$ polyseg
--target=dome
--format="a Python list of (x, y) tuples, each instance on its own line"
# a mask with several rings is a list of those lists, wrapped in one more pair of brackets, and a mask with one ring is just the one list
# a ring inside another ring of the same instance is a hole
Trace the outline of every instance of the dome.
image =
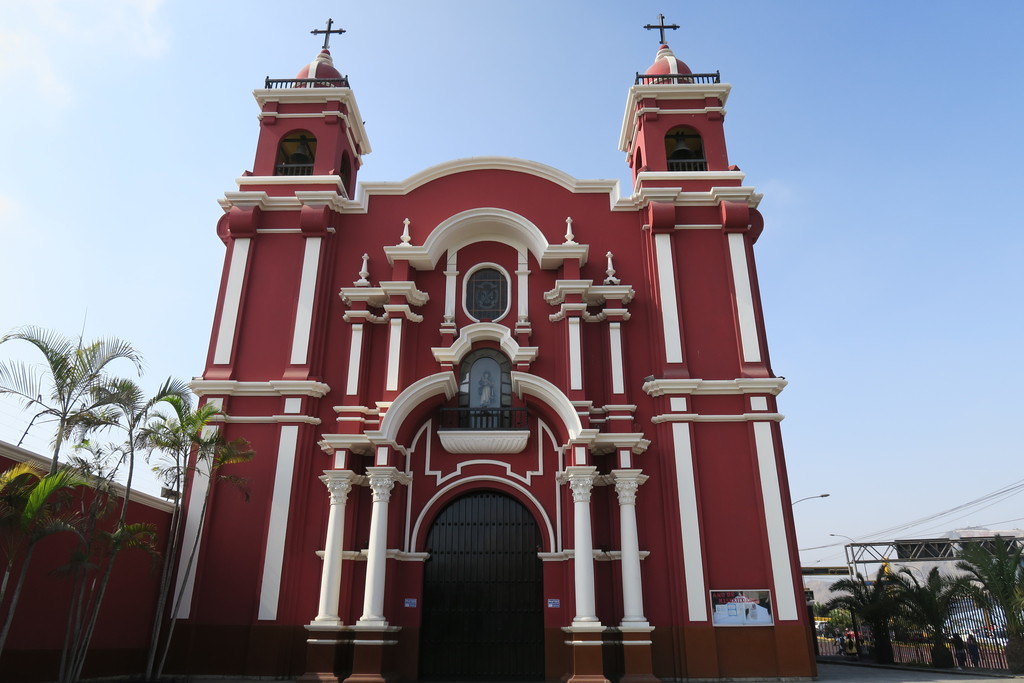
[(667, 44), (662, 44), (656, 56), (655, 62), (644, 72), (648, 75), (657, 75), (680, 74), (687, 75), (692, 73), (689, 67), (682, 61), (676, 57)]
[(334, 66), (329, 50), (323, 49), (313, 61), (303, 67), (296, 76), (297, 79), (315, 78), (318, 79), (335, 79), (344, 80), (344, 78)]

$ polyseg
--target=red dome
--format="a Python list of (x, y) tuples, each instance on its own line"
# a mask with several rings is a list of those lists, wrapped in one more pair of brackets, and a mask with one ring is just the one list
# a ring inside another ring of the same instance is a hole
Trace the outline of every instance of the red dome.
[(688, 75), (692, 73), (689, 67), (682, 61), (678, 59), (667, 45), (663, 44), (658, 51), (655, 62), (649, 67), (645, 73), (649, 75), (678, 74)]
[(339, 71), (334, 67), (330, 53), (327, 49), (323, 49), (313, 61), (302, 68), (295, 77), (298, 79), (313, 78), (322, 79), (341, 79), (343, 78)]

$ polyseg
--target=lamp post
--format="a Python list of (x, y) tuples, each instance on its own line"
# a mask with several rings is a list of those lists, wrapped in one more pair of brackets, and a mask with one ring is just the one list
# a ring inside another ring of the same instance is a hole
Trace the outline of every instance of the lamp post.
[(809, 496), (793, 501), (792, 505), (795, 505), (800, 502), (811, 499), (818, 498), (822, 498), (829, 497), (831, 493), (824, 493), (816, 495)]
[(834, 537), (838, 537), (846, 539), (850, 542), (844, 546), (844, 553), (851, 578), (855, 577), (855, 571), (854, 573), (850, 549), (850, 544), (857, 542), (854, 539), (848, 536), (840, 534), (830, 533), (829, 536)]

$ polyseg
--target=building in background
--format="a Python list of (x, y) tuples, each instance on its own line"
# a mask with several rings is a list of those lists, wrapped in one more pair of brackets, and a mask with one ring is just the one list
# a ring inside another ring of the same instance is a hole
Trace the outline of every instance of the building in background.
[[(258, 457), (237, 472), (250, 480), (251, 500), (215, 488), (199, 543), (198, 572), (184, 588), (176, 669), (185, 674), (302, 675), (304, 680), (546, 679), (651, 681), (657, 678), (811, 677), (815, 671), (800, 576), (775, 396), (787, 383), (770, 369), (754, 260), (754, 245), (763, 230), (758, 194), (728, 158), (723, 124), (729, 88), (716, 73), (695, 74), (662, 43), (653, 64), (627, 90), (619, 147), (633, 172), (634, 186), (575, 178), (538, 162), (481, 156), (441, 164), (399, 182), (356, 183), (370, 143), (349, 81), (334, 66), (326, 48), (293, 79), (270, 80), (255, 93), (261, 123), (254, 165), (225, 196), (218, 230), (227, 250), (207, 365), (193, 390), (227, 412), (221, 430), (250, 441)], [(205, 478), (191, 488), (187, 544), (194, 541)], [(569, 126), (586, 113), (563, 107), (552, 125)]]

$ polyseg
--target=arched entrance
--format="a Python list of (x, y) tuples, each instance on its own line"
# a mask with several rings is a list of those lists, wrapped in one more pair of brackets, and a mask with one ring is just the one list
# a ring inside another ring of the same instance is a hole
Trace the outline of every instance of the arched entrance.
[(420, 645), (420, 678), (427, 680), (540, 680), (544, 678), (542, 566), (537, 554), (541, 546), (541, 533), (531, 513), (513, 497), (494, 491), (476, 491), (454, 500), (439, 513), (428, 533), (426, 547), (431, 556), (425, 566), (422, 627)]

